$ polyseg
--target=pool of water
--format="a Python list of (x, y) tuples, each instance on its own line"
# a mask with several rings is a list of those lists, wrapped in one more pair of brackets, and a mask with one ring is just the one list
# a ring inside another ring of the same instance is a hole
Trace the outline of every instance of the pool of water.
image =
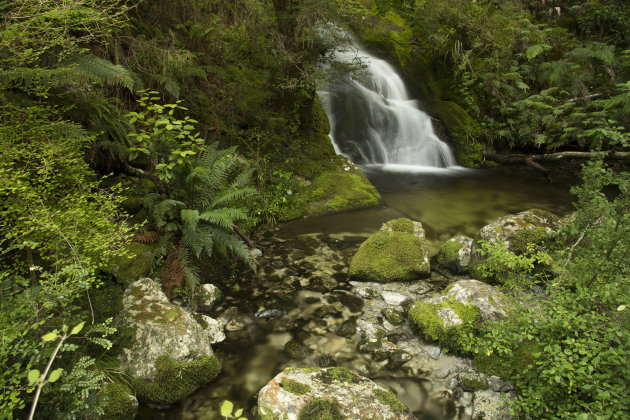
[[(218, 410), (222, 400), (228, 399), (246, 410), (254, 408), (257, 391), (286, 366), (345, 366), (395, 389), (402, 401), (426, 419), (441, 419), (450, 408), (439, 392), (442, 383), (432, 384), (435, 363), (462, 363), (428, 358), (424, 375), (391, 369), (370, 360), (369, 355), (357, 353), (358, 334), (348, 339), (334, 334), (341, 323), (370, 309), (349, 307), (347, 300), (353, 301), (352, 288), (346, 281), (348, 263), (359, 245), (386, 221), (398, 217), (408, 217), (423, 222), (430, 251), (434, 255), (442, 242), (457, 234), (474, 236), (478, 229), (500, 216), (533, 208), (542, 208), (563, 216), (572, 210), (569, 186), (577, 179), (573, 174), (552, 173), (554, 183), (550, 184), (538, 173), (519, 168), (492, 170), (468, 170), (459, 168), (437, 171), (410, 171), (404, 168), (387, 168), (371, 166), (362, 169), (383, 196), (384, 204), (380, 207), (294, 221), (278, 226), (259, 229), (254, 236), (255, 244), (264, 252), (263, 267), (258, 274), (238, 279), (224, 289), (226, 297), (211, 315), (217, 317), (234, 307), (242, 315), (243, 329), (227, 332), (227, 341), (213, 346), (224, 367), (220, 377), (182, 402), (164, 411), (141, 407), (140, 419), (222, 419)], [(297, 340), (305, 345), (304, 359), (295, 360), (282, 350), (289, 340)], [(404, 324), (397, 332), (407, 345), (425, 346)], [(278, 309), (285, 315), (267, 320), (256, 316), (268, 309)]]

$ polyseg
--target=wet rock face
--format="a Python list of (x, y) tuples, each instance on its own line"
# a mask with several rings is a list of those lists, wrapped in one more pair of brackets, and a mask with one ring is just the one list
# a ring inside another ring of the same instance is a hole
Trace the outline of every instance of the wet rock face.
[(458, 274), (462, 274), (468, 272), (468, 267), (470, 263), (473, 239), (465, 236), (458, 236), (451, 239), (442, 245), (437, 255), (437, 260), (439, 264), (448, 268)]
[(385, 282), (409, 281), (429, 276), (430, 268), (424, 230), (421, 223), (404, 218), (399, 218), (385, 223), (378, 232), (369, 237), (359, 248), (351, 261), (349, 269), (349, 278), (356, 281)]
[(521, 254), (527, 250), (528, 245), (540, 245), (553, 236), (563, 225), (562, 220), (557, 216), (547, 211), (538, 209), (532, 209), (520, 213), (501, 217), (494, 222), (485, 226), (478, 232), (472, 245), (471, 258), (469, 269), (472, 275), (477, 277), (481, 275), (477, 269), (479, 265), (487, 260), (487, 255), (483, 256), (480, 252), (482, 242), (501, 243), (505, 245), (507, 249), (517, 254)]
[(171, 304), (158, 283), (148, 278), (144, 278), (133, 283), (125, 292), (123, 298), (123, 309), (117, 319), (118, 325), (133, 328), (135, 332), (132, 345), (122, 351), (121, 358), (122, 365), (134, 377), (152, 379), (155, 375), (155, 361), (160, 356), (166, 355), (178, 362), (189, 362), (213, 355), (211, 344), (225, 338), (221, 328), (211, 317), (203, 316), (203, 322), (199, 322), (188, 312), (182, 308)]
[(319, 419), (323, 418), (340, 419), (412, 419), (416, 418), (407, 407), (398, 400), (394, 393), (361, 376), (345, 368), (333, 367), (329, 368), (287, 368), (270, 381), (258, 394), (258, 413), (262, 419)]

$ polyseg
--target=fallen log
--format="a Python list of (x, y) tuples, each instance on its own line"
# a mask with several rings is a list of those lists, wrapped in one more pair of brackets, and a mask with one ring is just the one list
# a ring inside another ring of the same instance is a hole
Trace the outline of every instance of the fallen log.
[(551, 184), (552, 180), (548, 170), (538, 162), (555, 162), (567, 159), (582, 159), (603, 158), (609, 160), (615, 160), (630, 161), (630, 152), (611, 151), (591, 152), (568, 151), (545, 154), (531, 155), (483, 153), (484, 160), (485, 159), (504, 164), (525, 164), (542, 173)]

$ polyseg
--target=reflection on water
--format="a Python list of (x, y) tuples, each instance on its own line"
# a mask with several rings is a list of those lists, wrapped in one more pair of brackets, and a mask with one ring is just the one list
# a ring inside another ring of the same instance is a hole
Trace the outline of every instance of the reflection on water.
[(572, 196), (569, 192), (569, 186), (577, 181), (575, 175), (560, 173), (553, 173), (554, 182), (550, 185), (541, 174), (524, 168), (516, 167), (500, 170), (445, 169), (436, 171), (410, 172), (392, 171), (386, 168), (371, 166), (363, 168), (370, 181), (377, 187), (387, 206), (415, 220), (421, 221), (427, 232), (430, 251), (436, 253), (440, 244), (454, 235), (461, 234), (473, 237), (480, 228), (499, 217), (509, 213), (515, 213), (532, 208), (539, 208), (548, 210), (561, 216), (572, 211)]

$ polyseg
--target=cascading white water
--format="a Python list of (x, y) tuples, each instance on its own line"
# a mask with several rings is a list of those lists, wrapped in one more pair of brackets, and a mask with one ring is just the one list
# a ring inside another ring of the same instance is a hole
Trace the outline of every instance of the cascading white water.
[(375, 164), (393, 168), (397, 167), (422, 168), (441, 168), (455, 166), (456, 162), (447, 144), (440, 140), (434, 132), (430, 117), (418, 108), (416, 101), (410, 100), (404, 83), (393, 67), (386, 62), (359, 49), (352, 52), (337, 52), (337, 61), (350, 62), (359, 56), (366, 66), (365, 72), (361, 73), (359, 77), (344, 76), (330, 83), (327, 89), (319, 92), (331, 125), (330, 135), (337, 153), (345, 155), (356, 164)]

